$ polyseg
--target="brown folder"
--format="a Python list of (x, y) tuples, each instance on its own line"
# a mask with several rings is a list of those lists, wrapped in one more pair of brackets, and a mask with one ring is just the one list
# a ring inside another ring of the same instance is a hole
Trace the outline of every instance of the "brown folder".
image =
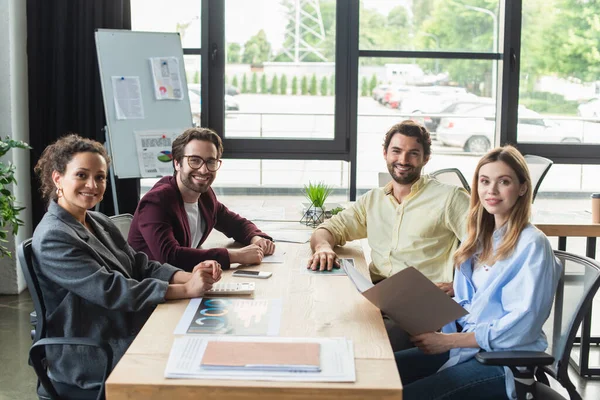
[(320, 372), (320, 343), (286, 343), (264, 342), (247, 342), (209, 341), (201, 362), (202, 367), (225, 369), (254, 369), (276, 371), (299, 371)]
[(365, 297), (386, 314), (403, 329), (412, 335), (436, 331), (446, 324), (469, 313), (449, 296), (430, 281), (420, 272), (413, 267), (409, 267), (380, 282), (362, 293)]

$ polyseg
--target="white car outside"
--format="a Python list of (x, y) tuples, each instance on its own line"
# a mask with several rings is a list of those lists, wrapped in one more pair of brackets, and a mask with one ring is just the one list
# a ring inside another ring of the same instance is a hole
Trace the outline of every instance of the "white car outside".
[(578, 116), (585, 118), (590, 118), (595, 119), (600, 118), (600, 98), (595, 98), (590, 100), (585, 103), (580, 104), (578, 107)]
[[(442, 118), (437, 129), (437, 140), (447, 146), (461, 147), (465, 152), (486, 153), (494, 142), (495, 122), (495, 105), (491, 104), (475, 108), (451, 118)], [(581, 143), (581, 138), (579, 134), (574, 134), (561, 128), (559, 124), (543, 118), (540, 114), (519, 105), (519, 119), (517, 129), (519, 142), (556, 143)]]

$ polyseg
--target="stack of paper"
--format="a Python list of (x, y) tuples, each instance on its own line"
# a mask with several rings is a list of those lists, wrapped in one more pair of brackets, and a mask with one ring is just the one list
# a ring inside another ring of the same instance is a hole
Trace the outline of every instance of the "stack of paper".
[[(165, 371), (165, 378), (225, 379), (232, 380), (297, 381), (330, 382), (352, 382), (356, 380), (353, 348), (352, 342), (344, 338), (302, 338), (268, 337), (218, 336), (187, 336), (176, 337), (171, 350)], [(265, 354), (257, 354), (258, 350)], [(280, 350), (278, 345), (284, 345)], [(278, 351), (282, 354), (273, 354)]]
[(248, 342), (231, 342), (209, 341), (202, 359), (201, 366), (206, 369), (233, 370), (287, 371), (292, 372), (320, 372), (320, 343), (302, 343)]

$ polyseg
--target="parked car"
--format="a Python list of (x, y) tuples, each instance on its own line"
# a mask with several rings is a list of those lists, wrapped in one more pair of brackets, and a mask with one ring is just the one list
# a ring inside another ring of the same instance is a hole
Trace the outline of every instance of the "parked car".
[(577, 109), (578, 116), (585, 118), (600, 118), (600, 98), (595, 98), (579, 105)]
[[(495, 104), (487, 104), (465, 111), (461, 116), (442, 118), (437, 129), (437, 138), (443, 145), (460, 147), (467, 152), (485, 153), (490, 149), (493, 142), (495, 129)], [(517, 128), (518, 140), (522, 142), (563, 143), (581, 143), (581, 138), (561, 128), (559, 124), (544, 118), (539, 114), (520, 105), (518, 109), (519, 116)]]
[(390, 86), (386, 84), (380, 84), (373, 89), (372, 94), (373, 99), (381, 103), (384, 95), (387, 90)]
[(439, 86), (430, 86), (428, 87), (417, 87), (400, 103), (398, 108), (400, 112), (408, 115), (418, 113), (438, 113), (447, 106), (461, 99), (468, 98), (477, 98), (474, 94), (467, 93), (466, 89), (461, 87)]
[(225, 93), (226, 95), (235, 96), (240, 94), (240, 90), (235, 86), (229, 84), (225, 84)]
[[(471, 97), (470, 96), (463, 99), (457, 100), (438, 111), (429, 111), (431, 110), (423, 111), (429, 114), (439, 114), (443, 115), (452, 114), (461, 114), (467, 111), (485, 104), (495, 104), (494, 100), (490, 98), (480, 97), (475, 96)], [(440, 123), (441, 117), (424, 115), (423, 117), (415, 117), (414, 119), (424, 125), (430, 133), (435, 133)]]

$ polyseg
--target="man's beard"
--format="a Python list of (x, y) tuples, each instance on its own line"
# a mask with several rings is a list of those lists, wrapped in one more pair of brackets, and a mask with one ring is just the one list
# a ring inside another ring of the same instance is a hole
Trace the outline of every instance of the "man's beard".
[(180, 172), (181, 176), (181, 181), (184, 186), (189, 189), (197, 193), (201, 194), (206, 192), (210, 186), (213, 180), (209, 179), (206, 183), (207, 184), (201, 184), (195, 183), (191, 177), (192, 173), (184, 174)]
[(392, 163), (387, 165), (390, 174), (394, 180), (396, 182), (404, 185), (413, 183), (419, 179), (421, 174), (421, 168), (416, 168), (410, 165), (411, 171), (407, 174), (403, 176), (398, 175), (395, 169), (395, 164)]

